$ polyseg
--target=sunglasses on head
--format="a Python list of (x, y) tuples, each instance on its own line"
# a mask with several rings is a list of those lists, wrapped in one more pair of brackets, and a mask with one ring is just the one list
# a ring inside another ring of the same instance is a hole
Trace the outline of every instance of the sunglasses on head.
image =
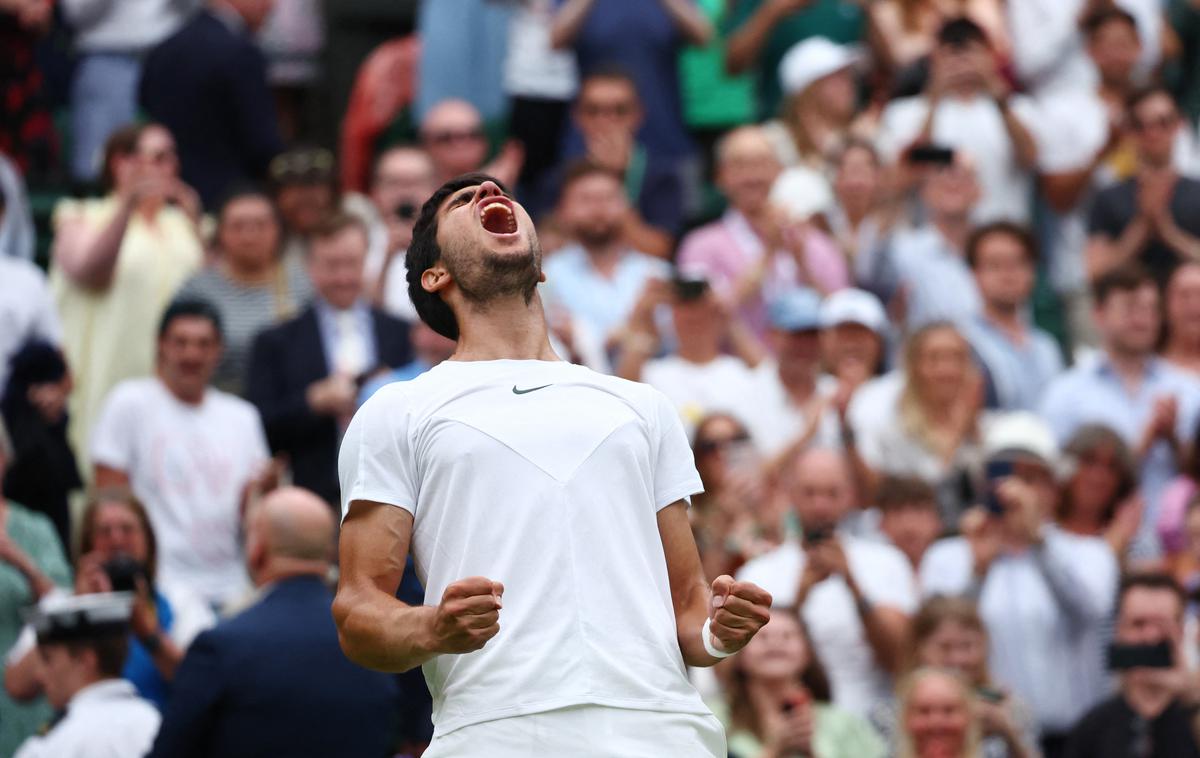
[(720, 451), (732, 445), (745, 443), (750, 441), (750, 436), (745, 432), (728, 437), (700, 440), (695, 443), (695, 453), (698, 455), (705, 455)]
[(322, 149), (310, 151), (287, 153), (276, 157), (269, 165), (268, 172), (272, 180), (276, 182), (305, 178), (319, 178), (333, 170), (334, 158), (330, 151)]
[(478, 128), (473, 129), (459, 130), (448, 130), (429, 133), (426, 135), (426, 139), (433, 144), (445, 145), (457, 142), (474, 141), (482, 140), (485, 136), (484, 130)]

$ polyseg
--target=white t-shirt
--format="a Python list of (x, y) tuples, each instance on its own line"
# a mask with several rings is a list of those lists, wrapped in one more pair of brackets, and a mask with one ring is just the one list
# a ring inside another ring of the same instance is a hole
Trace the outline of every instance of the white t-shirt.
[(62, 327), (48, 288), (46, 278), (38, 267), (25, 260), (0, 254), (0, 394), (2, 394), (8, 378), (10, 360), (30, 338), (37, 338), (55, 344), (61, 343)]
[(14, 758), (92, 758), (96, 756), (141, 756), (149, 752), (161, 722), (160, 713), (152, 704), (138, 696), (132, 684), (124, 679), (105, 679), (83, 687), (71, 699), (63, 717), (47, 734), (31, 736), (17, 750)]
[(687, 679), (678, 640), (665, 558), (656, 519), (656, 511), (702, 490), (679, 418), (664, 396), (648, 386), (606, 376), (564, 361), (446, 361), (415, 379), (385, 386), (360, 408), (344, 436), (339, 463), (344, 514), (357, 499), (395, 505), (413, 513), (412, 552), (427, 604), (437, 605), (450, 582), (480, 575), (505, 584), (500, 633), (476, 653), (436, 656), (423, 667), (433, 698), (433, 719), (439, 734), (480, 722), (584, 704), (699, 714), (709, 713)]
[[(1032, 175), (1017, 163), (1015, 150), (1004, 124), (1004, 119), (996, 103), (990, 98), (980, 96), (970, 99), (945, 99), (938, 104), (932, 127), (932, 142), (967, 152), (973, 158), (982, 195), (973, 213), (974, 220), (979, 223), (1004, 219), (1022, 223), (1028, 222), (1030, 213), (1029, 197), (1032, 190)], [(928, 112), (929, 103), (923, 96), (893, 100), (883, 111), (878, 143), (881, 154), (890, 162), (895, 162), (900, 154), (918, 135)], [(1011, 101), (1012, 112), (1031, 131), (1037, 123), (1035, 108), (1027, 98), (1015, 95)]]
[(108, 395), (94, 432), (91, 451), (93, 462), (128, 473), (134, 494), (146, 505), (158, 543), (159, 574), (165, 582), (187, 585), (211, 602), (223, 603), (233, 600), (249, 588), (238, 539), (239, 513), (244, 487), (269, 457), (259, 415), (251, 403), (209, 387), (200, 405), (188, 405), (177, 399), (156, 377), (123, 381)]
[(767, 359), (754, 369), (752, 389), (740, 396), (740, 417), (744, 419), (755, 445), (764, 455), (774, 456), (783, 452), (804, 435), (811, 422), (810, 413), (817, 412), (820, 416), (816, 423), (816, 430), (810, 444), (817, 447), (840, 448), (842, 444), (839, 418), (829, 400), (837, 392), (837, 380), (825, 374), (817, 379), (814, 402), (807, 408), (797, 407), (788, 395), (779, 377), (777, 362)]
[[(892, 678), (877, 664), (866, 637), (853, 596), (843, 579), (835, 575), (812, 588), (801, 613), (811, 637), (815, 652), (828, 674), (835, 705), (865, 717), (874, 703), (892, 697)], [(903, 554), (892, 546), (838, 533), (855, 580), (870, 603), (912, 614), (916, 609), (918, 601), (913, 570)], [(776, 606), (789, 607), (794, 603), (806, 557), (798, 542), (789, 541), (778, 548), (747, 563), (737, 574), (737, 580), (756, 583), (772, 594)]]
[(641, 379), (667, 396), (679, 414), (690, 437), (696, 426), (706, 415), (716, 412), (736, 413), (737, 408), (752, 391), (752, 372), (744, 362), (732, 356), (723, 355), (705, 364), (695, 364), (675, 355), (649, 361), (643, 368)]

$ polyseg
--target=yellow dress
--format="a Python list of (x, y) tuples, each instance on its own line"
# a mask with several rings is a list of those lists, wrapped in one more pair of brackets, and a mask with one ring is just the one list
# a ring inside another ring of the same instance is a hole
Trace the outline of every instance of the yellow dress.
[[(56, 264), (51, 264), (51, 286), (62, 321), (64, 351), (76, 384), (69, 405), (71, 415), (69, 437), (86, 480), (91, 478), (89, 450), (91, 431), (109, 391), (120, 381), (153, 373), (157, 331), (160, 316), (180, 286), (203, 263), (203, 249), (190, 219), (179, 209), (165, 205), (150, 222), (137, 212), (132, 215), (121, 244), (111, 284), (106, 290), (88, 290), (72, 282)], [(64, 200), (56, 207), (53, 219), (55, 230), (66, 219), (83, 219), (92, 229), (102, 229), (117, 212), (119, 199), (110, 197), (90, 200)]]

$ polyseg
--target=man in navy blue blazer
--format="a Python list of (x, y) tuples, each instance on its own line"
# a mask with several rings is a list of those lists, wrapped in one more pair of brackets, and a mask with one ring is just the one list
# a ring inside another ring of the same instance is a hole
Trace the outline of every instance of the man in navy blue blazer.
[(140, 104), (152, 119), (168, 127), (176, 141), (183, 180), (198, 191), (206, 208), (214, 210), (231, 187), (264, 178), (269, 161), (283, 149), (273, 99), (267, 84), (265, 58), (252, 36), (262, 26), (275, 0), (211, 0), (178, 31), (155, 47), (145, 59), (139, 95)]
[(247, 519), (246, 565), (261, 596), (254, 605), (195, 638), (176, 674), (171, 694), (151, 756), (161, 758), (284, 756), (291, 758), (382, 758), (393, 755), (399, 712), (397, 688), (393, 676), (364, 669), (348, 661), (340, 649), (331, 611), (333, 596), (324, 581), (333, 551), (335, 524), (332, 512), (320, 498), (305, 490), (293, 487), (274, 491), (250, 510)]

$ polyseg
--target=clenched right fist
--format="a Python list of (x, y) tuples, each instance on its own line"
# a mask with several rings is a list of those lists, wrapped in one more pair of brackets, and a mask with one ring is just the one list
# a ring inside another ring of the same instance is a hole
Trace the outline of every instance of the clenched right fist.
[(447, 586), (436, 612), (433, 623), (435, 647), (439, 653), (459, 654), (472, 652), (481, 648), (499, 632), (499, 612), (502, 606), (503, 584), (483, 577), (471, 577), (456, 581)]

